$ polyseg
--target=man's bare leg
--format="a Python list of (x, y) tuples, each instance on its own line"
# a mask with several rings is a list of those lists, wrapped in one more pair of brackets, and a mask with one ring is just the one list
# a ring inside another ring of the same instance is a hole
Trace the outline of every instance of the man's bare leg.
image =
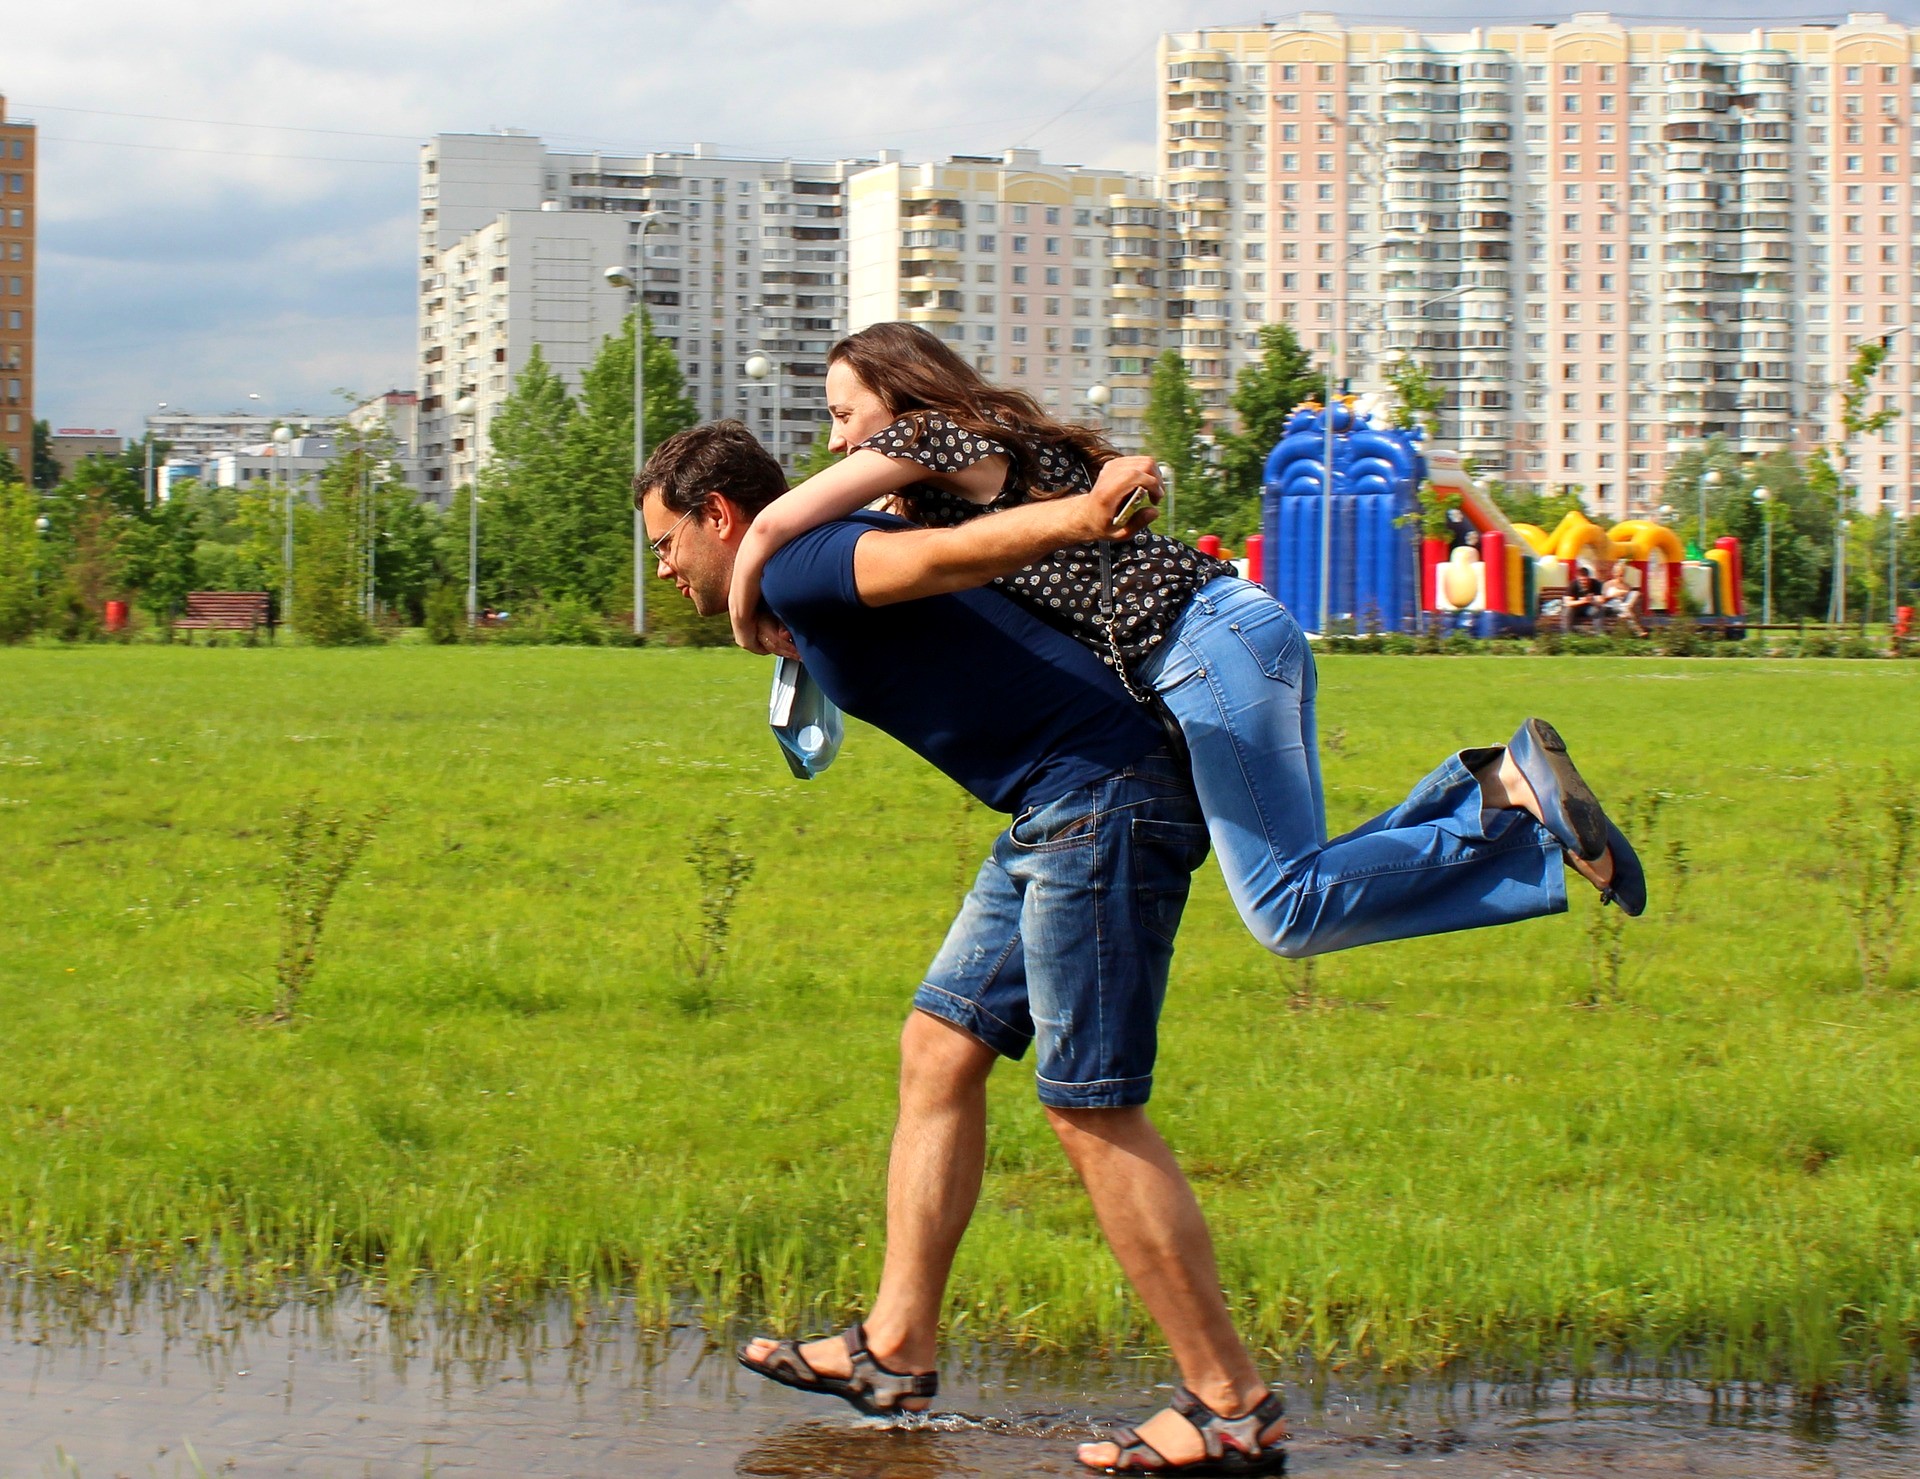
[[(864, 1323), (871, 1353), (882, 1366), (894, 1371), (919, 1372), (935, 1369), (941, 1303), (955, 1253), (976, 1205), (984, 1169), (986, 1126), (986, 1083), (998, 1055), (975, 1037), (942, 1020), (915, 1010), (903, 1028), (899, 1113), (889, 1162), (886, 1249), (880, 1292)], [(846, 1377), (851, 1368), (843, 1341), (837, 1336), (800, 1347), (804, 1360), (821, 1376)], [(773, 1349), (771, 1340), (756, 1340), (747, 1353), (761, 1360)], [(925, 1408), (926, 1401), (914, 1398), (901, 1404), (910, 1411)]]
[[(1268, 1389), (1234, 1327), (1221, 1290), (1209, 1230), (1185, 1176), (1143, 1108), (1071, 1110), (1048, 1108), (1049, 1120), (1088, 1192), (1103, 1231), (1126, 1276), (1169, 1343), (1185, 1386), (1213, 1411), (1232, 1417), (1251, 1411)], [(1139, 1426), (1138, 1434), (1172, 1464), (1200, 1458), (1204, 1446), (1192, 1424), (1166, 1410)], [(1117, 1459), (1116, 1444), (1081, 1445), (1082, 1461), (1099, 1468)], [(1260, 1435), (1264, 1445), (1285, 1437), (1283, 1422)]]

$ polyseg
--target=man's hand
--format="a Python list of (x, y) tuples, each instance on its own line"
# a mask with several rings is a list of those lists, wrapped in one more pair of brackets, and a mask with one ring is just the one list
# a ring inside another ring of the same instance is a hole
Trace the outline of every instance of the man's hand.
[[(1164, 498), (1163, 484), (1154, 461), (1144, 456), (1114, 457), (1104, 464), (1090, 493), (1073, 501), (1084, 505), (1085, 531), (1079, 542), (1128, 539), (1139, 533), (1158, 517), (1158, 505)], [(1116, 525), (1114, 521), (1136, 491), (1145, 491), (1152, 502), (1137, 510), (1124, 524)]]

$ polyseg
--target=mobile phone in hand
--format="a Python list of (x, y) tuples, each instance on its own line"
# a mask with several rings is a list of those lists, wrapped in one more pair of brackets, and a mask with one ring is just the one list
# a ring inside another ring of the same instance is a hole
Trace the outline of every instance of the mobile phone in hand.
[(1138, 488), (1131, 493), (1113, 519), (1111, 527), (1117, 530), (1125, 527), (1144, 509), (1152, 505), (1151, 496), (1145, 488)]

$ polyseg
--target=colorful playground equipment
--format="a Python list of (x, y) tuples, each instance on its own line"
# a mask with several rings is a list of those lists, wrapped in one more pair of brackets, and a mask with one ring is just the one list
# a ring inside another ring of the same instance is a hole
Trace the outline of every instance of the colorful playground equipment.
[[(1634, 615), (1641, 622), (1666, 620), (1688, 604), (1703, 625), (1735, 629), (1744, 627), (1742, 551), (1736, 538), (1722, 537), (1703, 559), (1690, 559), (1678, 536), (1664, 525), (1636, 518), (1603, 528), (1579, 511), (1569, 512), (1551, 532), (1513, 521), (1464, 472), (1455, 453), (1421, 450), (1420, 430), (1377, 426), (1345, 398), (1333, 402), (1330, 490), (1326, 412), (1316, 403), (1296, 408), (1265, 465), (1263, 518), (1266, 585), (1310, 629), (1321, 624), (1324, 570), (1327, 620), (1358, 630), (1405, 631), (1432, 621), (1479, 636), (1532, 633), (1543, 614), (1556, 618), (1576, 567), (1606, 579), (1617, 562), (1626, 561), (1626, 581), (1642, 595)], [(1448, 515), (1449, 537), (1421, 537), (1418, 490), (1423, 480), (1456, 500)]]

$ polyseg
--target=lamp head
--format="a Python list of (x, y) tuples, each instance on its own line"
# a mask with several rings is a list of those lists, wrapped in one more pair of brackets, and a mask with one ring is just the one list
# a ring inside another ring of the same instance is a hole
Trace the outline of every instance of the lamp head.
[(773, 365), (770, 359), (763, 354), (755, 353), (747, 358), (743, 366), (743, 371), (747, 377), (755, 381), (764, 380), (772, 371)]
[(1103, 383), (1097, 383), (1089, 387), (1086, 393), (1086, 398), (1089, 403), (1096, 408), (1103, 407), (1111, 401), (1111, 390)]
[(631, 287), (633, 283), (633, 278), (628, 269), (618, 265), (606, 267), (603, 271), (603, 278), (609, 284), (616, 287)]
[(464, 417), (472, 417), (478, 407), (474, 396), (468, 395), (460, 398), (453, 407), (455, 414)]

